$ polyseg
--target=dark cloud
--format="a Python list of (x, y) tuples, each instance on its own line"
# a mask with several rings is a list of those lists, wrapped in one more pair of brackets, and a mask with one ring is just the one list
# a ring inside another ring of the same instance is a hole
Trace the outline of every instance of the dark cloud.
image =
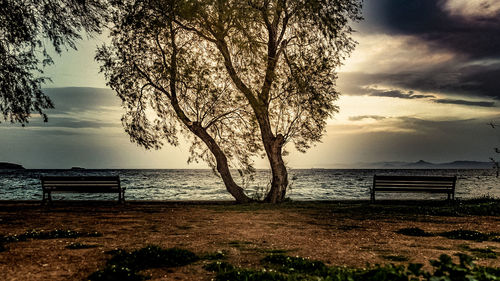
[[(342, 73), (338, 84), (343, 94), (356, 95), (389, 96), (403, 98), (432, 98), (432, 96), (428, 96), (411, 95), (411, 91), (429, 92), (467, 96), (489, 98), (500, 100), (500, 63), (494, 63), (485, 65), (450, 65), (439, 68), (431, 69), (415, 72), (408, 72), (402, 71), (395, 73), (374, 73), (370, 74), (362, 73)], [(393, 90), (382, 92), (375, 92), (370, 88), (374, 85), (390, 85), (396, 88), (408, 89), (408, 93)]]
[(408, 99), (414, 99), (431, 98), (435, 98), (435, 96), (431, 95), (426, 95), (416, 94), (415, 95), (413, 91), (409, 91), (408, 94), (398, 90), (392, 90), (388, 91), (375, 91), (371, 93), (370, 92), (370, 96), (386, 97), (390, 97)]
[(437, 103), (448, 104), (453, 104), (470, 106), (489, 107), (495, 107), (495, 103), (494, 102), (482, 101), (471, 101), (463, 100), (443, 99), (434, 99), (433, 101)]
[(426, 71), (418, 72), (413, 72), (390, 74), (377, 74), (372, 78), (381, 82), (386, 82), (408, 89), (437, 92), (452, 94), (460, 94), (468, 96), (477, 96), (488, 97), (496, 99), (500, 99), (500, 63), (490, 65), (460, 66), (452, 66), (442, 69), (430, 69)]
[(121, 127), (121, 123), (119, 121), (114, 123), (100, 120), (93, 121), (91, 120), (85, 120), (76, 118), (66, 117), (51, 117), (48, 122), (43, 122), (40, 120), (28, 123), (25, 128), (36, 128), (40, 127), (47, 128), (59, 127), (64, 128), (80, 129), (85, 128), (102, 128), (117, 127)]
[(348, 118), (350, 122), (351, 121), (360, 121), (366, 119), (382, 120), (387, 118), (387, 117), (376, 115), (363, 115), (361, 116), (352, 116)]
[(413, 35), (441, 47), (476, 58), (496, 57), (500, 56), (500, 15), (480, 18), (474, 18), (457, 15), (452, 15), (443, 8), (446, 1), (428, 0), (378, 0), (371, 4), (378, 6), (376, 13), (370, 13), (371, 16), (377, 17), (377, 19), (372, 21), (380, 25), (385, 32), (396, 34)]

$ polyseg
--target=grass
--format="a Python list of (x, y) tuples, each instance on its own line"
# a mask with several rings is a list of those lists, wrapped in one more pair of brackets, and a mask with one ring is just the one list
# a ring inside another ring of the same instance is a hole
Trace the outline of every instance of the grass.
[(98, 232), (81, 232), (70, 230), (63, 230), (57, 229), (52, 231), (34, 230), (29, 230), (24, 233), (16, 235), (2, 236), (0, 234), (0, 243), (7, 243), (14, 242), (25, 241), (29, 239), (51, 239), (68, 238), (91, 237), (100, 237), (103, 235)]
[(475, 241), (478, 242), (487, 241), (489, 240), (498, 242), (498, 233), (490, 233), (488, 234), (479, 232), (479, 231), (459, 229), (450, 231), (442, 232), (436, 234), (425, 231), (417, 227), (413, 227), (411, 228), (403, 228), (396, 231), (396, 233), (409, 236), (425, 237), (436, 236), (436, 235), (448, 238), (449, 239), (454, 239)]
[(208, 271), (217, 272), (225, 272), (230, 271), (235, 269), (235, 267), (231, 264), (227, 262), (223, 261), (215, 261), (204, 266), (203, 268)]
[(460, 250), (467, 251), (471, 253), (475, 258), (491, 259), (495, 259), (498, 257), (498, 253), (497, 253), (490, 248), (472, 248), (468, 245), (466, 244), (462, 244), (458, 246)]
[(427, 232), (417, 227), (412, 227), (410, 228), (405, 228), (399, 229), (396, 233), (408, 236), (425, 237), (435, 236), (434, 235), (434, 234)]
[(140, 249), (130, 252), (123, 250), (117, 250), (110, 252), (112, 256), (107, 262), (105, 268), (91, 274), (88, 278), (88, 280), (95, 281), (116, 280), (129, 281), (144, 280), (149, 278), (139, 273), (141, 270), (153, 268), (165, 268), (183, 266), (199, 260), (199, 257), (191, 251), (176, 248), (164, 249), (154, 245), (150, 245)]
[(241, 241), (236, 240), (228, 242), (228, 245), (235, 248), (244, 248), (246, 246), (253, 244), (252, 242), (246, 241)]
[(262, 249), (261, 251), (262, 253), (271, 254), (284, 254), (298, 250), (296, 249), (289, 249), (291, 250), (283, 249)]
[(78, 243), (72, 243), (66, 246), (65, 248), (70, 249), (86, 249), (99, 247), (97, 245), (87, 244), (80, 243), (76, 242)]
[(340, 281), (357, 280), (370, 281), (397, 281), (420, 280), (436, 281), (439, 280), (474, 280), (489, 281), (497, 280), (500, 275), (500, 269), (496, 268), (477, 266), (472, 261), (472, 257), (463, 254), (459, 254), (459, 263), (453, 263), (451, 257), (446, 255), (441, 255), (438, 260), (431, 260), (430, 263), (434, 269), (433, 271), (426, 271), (422, 270), (423, 264), (395, 265), (391, 264), (387, 265), (377, 265), (365, 268), (332, 267), (326, 266), (323, 262), (297, 257), (293, 257), (281, 255), (270, 255), (265, 257), (262, 261), (264, 268), (260, 269), (250, 269), (238, 268), (226, 262), (220, 262), (212, 263), (204, 267), (207, 270), (216, 272), (216, 276), (214, 280), (221, 281), (260, 281), (258, 280), (279, 281), (319, 280)]
[[(340, 202), (337, 204), (327, 203), (325, 209), (329, 208), (333, 213), (342, 213), (347, 214), (351, 213), (354, 215), (362, 214), (371, 216), (371, 217), (392, 215), (396, 214), (401, 215), (422, 215), (445, 216), (466, 216), (470, 215), (487, 216), (500, 216), (500, 198), (481, 197), (481, 198), (461, 200), (456, 200), (452, 202), (431, 200), (428, 201), (424, 200), (400, 201), (396, 200), (388, 201), (378, 201), (374, 204), (362, 202)], [(307, 208), (306, 204), (297, 204), (298, 207)]]
[(409, 258), (405, 256), (401, 255), (386, 255), (381, 257), (385, 258), (384, 259), (397, 262), (402, 262), (409, 261)]
[(439, 235), (450, 239), (455, 239), (468, 240), (480, 242), (489, 240), (489, 235), (477, 231), (469, 230), (457, 229), (459, 230), (454, 230), (440, 233)]
[[(93, 281), (113, 280), (138, 281), (151, 278), (140, 273), (144, 270), (154, 268), (167, 268), (183, 266), (193, 263), (202, 259), (213, 261), (203, 266), (206, 271), (215, 272), (215, 281), (258, 281), (262, 280), (275, 281), (321, 280), (338, 281), (358, 280), (369, 281), (394, 281), (425, 280), (429, 281), (442, 280), (468, 280), (495, 281), (500, 277), (500, 268), (479, 266), (473, 263), (473, 257), (465, 254), (457, 254), (460, 261), (455, 264), (450, 256), (441, 255), (438, 260), (430, 260), (433, 271), (423, 271), (423, 264), (393, 265), (395, 264), (368, 266), (363, 268), (356, 268), (333, 266), (328, 266), (324, 262), (300, 257), (294, 257), (281, 254), (269, 254), (261, 260), (262, 269), (239, 268), (226, 261), (214, 260), (226, 257), (220, 252), (206, 254), (200, 257), (194, 253), (187, 250), (177, 248), (163, 249), (157, 246), (151, 245), (134, 251), (116, 250), (108, 252), (111, 256), (104, 268), (91, 274), (87, 279)], [(474, 253), (490, 253), (492, 250), (475, 249), (463, 244), (461, 249)], [(386, 256), (386, 258), (399, 261), (407, 261), (408, 258), (401, 256)]]
[(213, 253), (208, 253), (204, 254), (201, 258), (205, 260), (219, 260), (224, 259), (226, 258), (226, 254), (222, 251), (218, 251)]
[(343, 226), (339, 226), (338, 229), (344, 231), (348, 231), (356, 229), (360, 229), (361, 227), (357, 225), (341, 225)]

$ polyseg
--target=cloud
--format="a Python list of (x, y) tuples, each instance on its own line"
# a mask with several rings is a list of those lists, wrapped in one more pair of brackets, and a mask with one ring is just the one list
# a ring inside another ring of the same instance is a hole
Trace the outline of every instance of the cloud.
[[(340, 73), (338, 84), (343, 94), (354, 95), (391, 96), (402, 98), (412, 98), (411, 91), (444, 95), (490, 98), (500, 101), (500, 62), (492, 62), (472, 61), (468, 63), (462, 63), (455, 65), (450, 65), (418, 71), (406, 71), (402, 70), (391, 72), (367, 73), (360, 72)], [(381, 85), (385, 88), (388, 88), (387, 92), (377, 92), (371, 93), (375, 85)], [(397, 93), (391, 89), (399, 89)], [(414, 95), (413, 98), (420, 98)]]
[(40, 120), (28, 123), (25, 128), (32, 128), (36, 127), (51, 128), (55, 127), (64, 128), (80, 129), (85, 128), (104, 128), (117, 127), (121, 127), (121, 124), (118, 119), (116, 122), (111, 122), (102, 120), (83, 120), (78, 118), (70, 117), (62, 117), (54, 116), (49, 119), (49, 122), (43, 122)]
[(500, 0), (484, 0), (478, 1), (458, 0), (378, 0), (376, 1), (366, 1), (364, 11), (365, 20), (356, 27), (360, 32), (356, 35), (359, 42), (357, 49), (342, 71), (359, 74), (356, 82), (350, 81), (351, 88), (344, 92), (353, 95), (367, 95), (366, 91), (358, 87), (382, 86), (387, 89), (399, 89), (401, 93), (377, 93), (373, 95), (411, 98), (410, 91), (455, 96), (446, 99), (457, 99), (456, 96), (490, 98), (500, 100), (500, 35)]
[(435, 96), (434, 95), (430, 95), (416, 94), (412, 91), (410, 91), (407, 93), (405, 93), (399, 90), (379, 91), (376, 90), (370, 94), (370, 96), (387, 97), (399, 98), (408, 99), (414, 99), (431, 98), (435, 98)]
[(382, 120), (386, 118), (388, 118), (387, 117), (376, 115), (363, 115), (361, 116), (351, 116), (347, 119), (350, 121), (361, 121), (365, 119)]
[(485, 1), (487, 7), (486, 12), (481, 12), (481, 4), (471, 11), (473, 13), (463, 13), (468, 10), (467, 5), (460, 4), (461, 1), (411, 0), (378, 0), (376, 4), (380, 7), (374, 16), (379, 18), (373, 22), (380, 24), (380, 29), (392, 34), (402, 34), (415, 36), (431, 44), (476, 58), (496, 57), (500, 56), (500, 13), (496, 6), (487, 5), (495, 1)]
[(116, 95), (113, 90), (100, 88), (78, 87), (67, 87), (63, 88), (46, 88), (42, 91), (51, 98), (55, 105), (55, 109), (48, 112), (53, 114), (64, 113), (68, 113), (90, 111), (106, 111), (111, 108), (118, 109), (120, 108), (120, 100)]
[(448, 104), (453, 104), (471, 106), (490, 107), (495, 107), (495, 103), (494, 102), (484, 101), (471, 101), (463, 100), (443, 99), (434, 99), (433, 101), (437, 103)]
[(483, 0), (479, 1), (463, 0), (446, 0), (442, 6), (450, 15), (455, 16), (460, 16), (466, 18), (475, 20), (488, 19), (493, 18), (500, 15), (500, 2), (497, 0)]

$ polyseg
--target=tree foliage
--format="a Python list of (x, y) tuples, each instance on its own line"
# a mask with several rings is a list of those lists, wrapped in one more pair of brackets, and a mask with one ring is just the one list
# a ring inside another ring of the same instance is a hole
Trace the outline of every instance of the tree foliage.
[(350, 21), (360, 20), (361, 4), (359, 0), (251, 0), (247, 1), (225, 0), (124, 0), (115, 2), (113, 44), (100, 48), (97, 57), (103, 64), (102, 70), (106, 73), (110, 86), (118, 92), (127, 111), (123, 119), (126, 130), (134, 141), (148, 148), (159, 148), (164, 141), (175, 145), (177, 141), (177, 121), (182, 131), (195, 133), (204, 143), (203, 147), (198, 139), (193, 139), (192, 158), (205, 160), (215, 166), (219, 164), (209, 141), (202, 138), (193, 124), (206, 131), (226, 156), (249, 168), (251, 164), (251, 157), (262, 151), (268, 156), (272, 174), (271, 189), (265, 201), (278, 202), (284, 199), (288, 183), (287, 172), (283, 158), (284, 146), (291, 141), (299, 151), (304, 151), (320, 139), (325, 130), (326, 120), (339, 109), (333, 104), (340, 94), (335, 90), (336, 71), (345, 57), (353, 50), (355, 43), (351, 37)]
[(103, 0), (0, 0), (0, 111), (5, 121), (16, 122), (23, 124), (27, 123), (31, 113), (38, 112), (46, 122), (47, 117), (42, 110), (54, 107), (51, 101), (41, 90), (41, 86), (51, 79), (43, 76), (43, 67), (52, 64), (53, 60), (49, 54), (48, 47), (52, 46), (58, 54), (66, 48), (76, 49), (76, 41), (81, 38), (80, 33), (85, 30), (90, 33), (99, 32), (106, 16), (106, 5)]

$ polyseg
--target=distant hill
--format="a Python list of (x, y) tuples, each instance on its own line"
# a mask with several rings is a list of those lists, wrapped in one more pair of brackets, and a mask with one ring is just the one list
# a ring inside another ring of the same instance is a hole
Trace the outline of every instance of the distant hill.
[(492, 162), (466, 161), (456, 161), (444, 163), (433, 163), (422, 160), (415, 162), (407, 162), (395, 161), (368, 163), (360, 163), (360, 168), (367, 168), (390, 169), (488, 169), (492, 168)]
[(0, 162), (0, 169), (26, 169), (21, 165), (12, 163), (4, 162)]

